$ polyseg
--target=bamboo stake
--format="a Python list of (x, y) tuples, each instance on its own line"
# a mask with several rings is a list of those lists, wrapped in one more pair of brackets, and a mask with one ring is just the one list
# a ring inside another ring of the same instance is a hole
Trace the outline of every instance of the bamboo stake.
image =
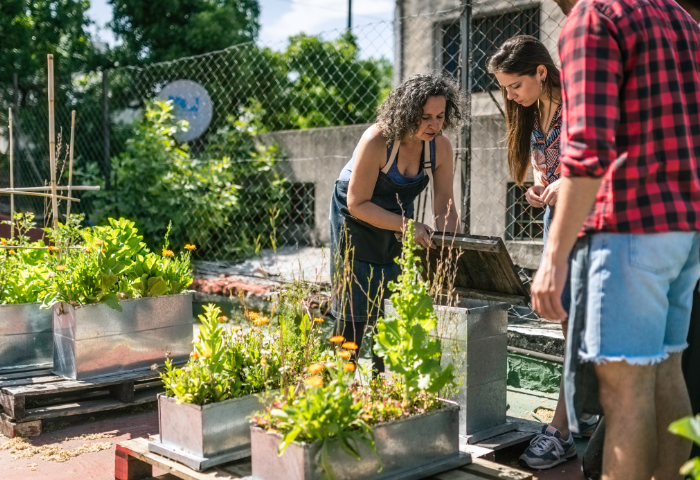
[[(74, 109), (71, 114), (71, 134), (70, 139), (69, 162), (68, 194), (67, 195), (69, 198), (71, 195), (72, 179), (72, 173), (74, 153), (74, 144), (75, 122), (75, 117), (76, 113)], [(67, 203), (67, 209), (66, 220), (67, 222), (70, 216), (71, 206), (71, 202), (69, 199)]]
[[(10, 175), (10, 188), (14, 190), (13, 167), (13, 125), (12, 108), (9, 108), (9, 137)], [(11, 233), (10, 240), (12, 241), (14, 238), (14, 196), (12, 193), (10, 196), (10, 211)]]
[(50, 193), (37, 192), (33, 191), (27, 191), (15, 189), (13, 190), (5, 189), (1, 191), (0, 190), (0, 194), (10, 194), (23, 195), (34, 196), (47, 197), (68, 200), (80, 203), (80, 199), (63, 196), (58, 195)]
[(49, 126), (50, 169), (51, 177), (51, 190), (53, 221), (53, 228), (57, 230), (58, 224), (58, 210), (56, 186), (56, 167), (55, 134), (54, 92), (54, 70), (53, 55), (47, 54), (48, 70), (48, 104)]
[[(4, 189), (0, 188), (0, 193), (25, 192), (52, 190), (50, 186), (40, 186), (38, 187), (20, 187), (13, 189)], [(100, 190), (100, 186), (72, 186), (71, 189), (75, 191), (81, 190), (92, 191), (96, 191)], [(68, 186), (56, 186), (57, 191), (61, 191), (68, 190)]]

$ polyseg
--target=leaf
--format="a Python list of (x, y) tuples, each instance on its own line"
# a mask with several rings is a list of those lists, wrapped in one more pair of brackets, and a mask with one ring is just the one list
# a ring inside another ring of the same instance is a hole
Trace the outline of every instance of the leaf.
[(119, 304), (119, 300), (116, 294), (112, 293), (105, 294), (100, 300), (101, 303), (104, 303), (111, 308), (120, 312), (122, 311), (122, 307)]
[(293, 429), (284, 435), (283, 438), (278, 447), (278, 456), (281, 456), (289, 445), (302, 433), (302, 428), (298, 426)]
[(698, 445), (700, 445), (700, 414), (695, 417), (688, 417), (682, 418), (672, 423), (669, 427), (670, 432), (684, 437), (694, 442)]
[(110, 271), (108, 274), (104, 273), (101, 274), (101, 282), (102, 290), (103, 294), (109, 292), (110, 288), (116, 283), (118, 279), (116, 275)]
[(154, 297), (162, 295), (166, 293), (168, 289), (168, 287), (166, 283), (162, 277), (153, 277), (148, 280), (148, 288), (147, 297)]

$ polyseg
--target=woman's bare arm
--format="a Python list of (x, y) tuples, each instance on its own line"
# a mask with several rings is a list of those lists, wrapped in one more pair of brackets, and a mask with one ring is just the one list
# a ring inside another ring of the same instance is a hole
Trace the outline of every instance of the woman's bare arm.
[(350, 214), (374, 226), (388, 230), (401, 231), (403, 227), (402, 216), (390, 212), (378, 206), (370, 201), (381, 169), (386, 164), (386, 157), (387, 145), (376, 126), (372, 126), (365, 133), (359, 143), (349, 185), (347, 202)]

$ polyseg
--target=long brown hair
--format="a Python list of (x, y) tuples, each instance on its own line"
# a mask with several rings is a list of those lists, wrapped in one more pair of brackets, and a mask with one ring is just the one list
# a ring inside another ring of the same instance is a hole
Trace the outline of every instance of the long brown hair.
[[(543, 84), (543, 89), (552, 101), (555, 91), (559, 91), (561, 87), (559, 71), (545, 46), (535, 37), (523, 35), (513, 37), (506, 41), (490, 59), (488, 65), (488, 71), (493, 74), (498, 73), (521, 76), (535, 76), (538, 66), (543, 65), (547, 70), (547, 75)], [(507, 132), (506, 139), (510, 174), (518, 184), (522, 184), (525, 180), (530, 162), (530, 140), (535, 120), (536, 104), (526, 107), (508, 99), (506, 88), (502, 86), (501, 89), (505, 105), (505, 112)]]

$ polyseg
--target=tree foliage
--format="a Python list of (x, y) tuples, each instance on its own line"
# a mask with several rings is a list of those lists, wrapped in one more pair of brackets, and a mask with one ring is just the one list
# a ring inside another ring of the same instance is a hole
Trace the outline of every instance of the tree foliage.
[(200, 54), (255, 40), (258, 34), (260, 9), (258, 0), (109, 0), (114, 10), (114, 16), (110, 26), (115, 35), (123, 42), (114, 52), (115, 59), (122, 64), (134, 65), (171, 60), (185, 56)]

